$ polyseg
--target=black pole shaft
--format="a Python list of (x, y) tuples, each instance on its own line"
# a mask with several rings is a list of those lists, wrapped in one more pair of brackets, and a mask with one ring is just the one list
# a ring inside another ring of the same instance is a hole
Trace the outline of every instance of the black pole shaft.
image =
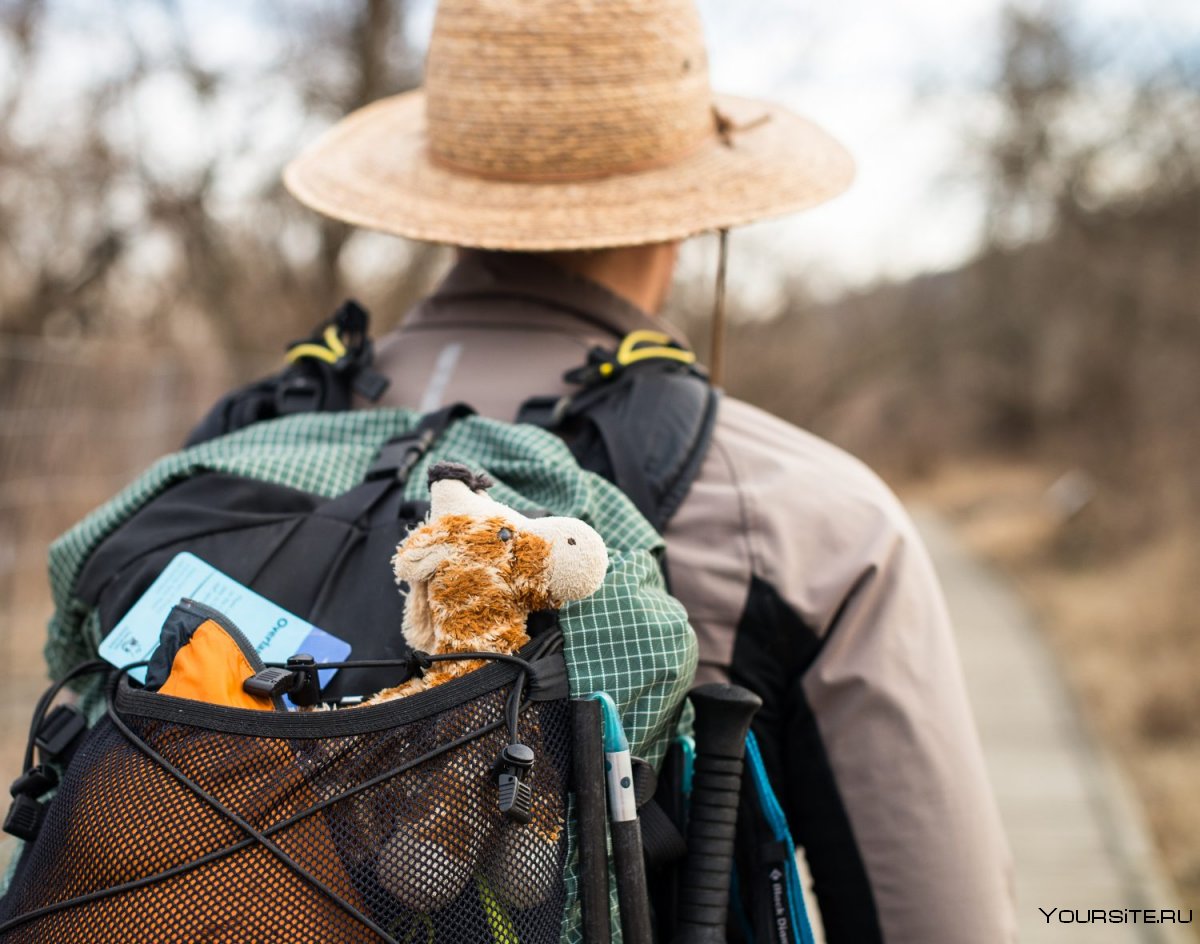
[(674, 944), (725, 944), (726, 926), (746, 737), (752, 718), (762, 704), (758, 697), (740, 686), (712, 684), (696, 688), (689, 694), (695, 711), (695, 760), (687, 833), (687, 851), (679, 897), (680, 919)]
[(623, 941), (627, 944), (654, 944), (640, 823), (638, 819), (621, 822), (612, 821), (611, 829), (618, 896), (620, 906)]
[(579, 830), (579, 893), (582, 911), (582, 932), (584, 944), (610, 944), (611, 936), (606, 839), (606, 809), (601, 704), (593, 699), (572, 700), (573, 744), (573, 771)]

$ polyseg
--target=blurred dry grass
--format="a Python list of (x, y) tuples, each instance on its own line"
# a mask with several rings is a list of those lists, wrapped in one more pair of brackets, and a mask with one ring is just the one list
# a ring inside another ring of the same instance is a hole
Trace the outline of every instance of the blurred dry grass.
[[(1121, 553), (1103, 553), (1097, 562), (1090, 543), (1098, 511), (1092, 506), (1066, 518), (1048, 493), (1062, 471), (1037, 463), (998, 463), (993, 461), (950, 465), (904, 491), (946, 513), (972, 548), (1007, 571), (1035, 607), (1090, 725), (1117, 753), (1141, 794), (1149, 822), (1186, 908), (1200, 899), (1200, 804), (1196, 803), (1200, 771), (1200, 637), (1192, 614), (1200, 612), (1200, 549), (1192, 523), (1184, 521)], [(1119, 500), (1119, 496), (1100, 495), (1092, 503)]]
[(0, 340), (0, 369), (6, 396), (0, 408), (0, 693), (0, 782), (6, 783), (17, 777), (32, 705), (46, 684), (42, 653), (46, 623), (52, 610), (45, 563), (48, 543), (114, 494), (156, 458), (176, 448), (204, 405), (233, 382), (235, 360), (246, 370), (263, 369), (272, 359), (260, 356), (193, 358), (178, 350), (148, 347), (135, 341), (52, 342), (8, 337)]

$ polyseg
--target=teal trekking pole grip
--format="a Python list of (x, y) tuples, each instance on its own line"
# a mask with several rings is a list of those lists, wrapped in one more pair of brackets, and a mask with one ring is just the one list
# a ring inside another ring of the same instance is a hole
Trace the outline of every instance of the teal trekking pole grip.
[(610, 826), (623, 940), (628, 944), (652, 944), (653, 935), (640, 822), (638, 817), (629, 744), (614, 702), (607, 693), (599, 692), (591, 696), (602, 706), (605, 733), (604, 745), (609, 804)]

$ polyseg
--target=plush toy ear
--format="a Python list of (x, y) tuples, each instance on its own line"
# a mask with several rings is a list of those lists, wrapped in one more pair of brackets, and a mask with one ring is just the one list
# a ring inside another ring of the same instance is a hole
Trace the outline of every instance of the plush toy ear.
[(399, 546), (392, 560), (394, 574), (398, 581), (405, 581), (410, 584), (429, 581), (440, 565), (454, 554), (454, 548), (450, 543), (444, 540), (442, 535), (430, 525), (425, 525), (410, 534)]

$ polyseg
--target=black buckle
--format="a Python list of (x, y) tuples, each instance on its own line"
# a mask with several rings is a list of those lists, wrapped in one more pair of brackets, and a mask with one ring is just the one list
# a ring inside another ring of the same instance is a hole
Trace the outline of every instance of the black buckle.
[(42, 764), (33, 767), (26, 771), (11, 784), (10, 790), (13, 800), (2, 827), (4, 831), (27, 842), (31, 842), (38, 836), (47, 806), (39, 800), (59, 783), (58, 773), (49, 766)]
[(476, 412), (466, 404), (456, 403), (425, 415), (414, 429), (387, 442), (380, 449), (365, 476), (366, 481), (393, 478), (402, 485), (406, 483), (413, 470), (439, 437), (456, 421)]
[(305, 374), (293, 373), (282, 378), (275, 392), (276, 408), (280, 416), (288, 416), (293, 414), (319, 411), (322, 404), (322, 385), (315, 377)]
[(532, 818), (532, 789), (530, 784), (525, 781), (533, 765), (535, 757), (533, 750), (524, 744), (516, 743), (506, 746), (497, 762), (498, 771), (499, 809), (508, 818), (519, 823), (529, 823)]
[(299, 653), (287, 658), (286, 668), (269, 667), (258, 672), (243, 682), (243, 691), (255, 696), (273, 698), (285, 695), (298, 707), (311, 707), (321, 702), (321, 688), (317, 663), (311, 654)]
[(411, 472), (433, 443), (437, 434), (432, 428), (415, 430), (411, 433), (396, 438), (385, 443), (368, 469), (365, 477), (368, 481), (386, 478), (394, 478), (400, 484), (406, 483)]
[(360, 365), (354, 376), (352, 385), (355, 392), (372, 403), (377, 402), (390, 384), (389, 378), (369, 367)]
[(80, 737), (86, 732), (88, 725), (85, 715), (79, 708), (73, 705), (59, 705), (44, 718), (35, 736), (35, 741), (43, 761), (55, 760), (64, 766), (68, 764), (78, 744)]
[(6, 817), (2, 828), (6, 832), (27, 842), (32, 842), (38, 836), (45, 813), (45, 805), (23, 794), (19, 794), (15, 797)]
[(60, 780), (54, 768), (43, 764), (38, 764), (23, 773), (10, 785), (10, 795), (14, 796), (23, 795), (35, 800), (39, 799), (56, 786)]

